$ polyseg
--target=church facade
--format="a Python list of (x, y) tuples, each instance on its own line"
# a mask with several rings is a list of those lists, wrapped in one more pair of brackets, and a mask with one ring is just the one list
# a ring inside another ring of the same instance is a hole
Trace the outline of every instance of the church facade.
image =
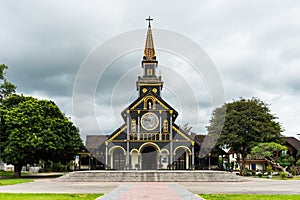
[(163, 86), (162, 76), (158, 72), (158, 63), (156, 56), (153, 40), (150, 18), (147, 33), (143, 59), (141, 63), (142, 73), (138, 75), (136, 85), (137, 90), (139, 97), (126, 108), (121, 113), (124, 123), (121, 127), (116, 130), (109, 136), (105, 142), (105, 164), (108, 168), (120, 170), (127, 169), (141, 169), (145, 170), (168, 169), (192, 169), (194, 166), (194, 142), (185, 131), (180, 128), (175, 122), (178, 112), (161, 97)]

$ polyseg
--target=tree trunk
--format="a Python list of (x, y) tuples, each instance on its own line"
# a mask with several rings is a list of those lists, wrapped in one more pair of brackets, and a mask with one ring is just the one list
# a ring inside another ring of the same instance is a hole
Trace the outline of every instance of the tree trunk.
[(287, 167), (284, 167), (280, 165), (280, 164), (276, 162), (272, 159), (265, 158), (266, 161), (268, 162), (273, 166), (278, 169), (279, 169), (285, 173), (289, 174), (288, 175), (288, 177), (293, 177), (293, 176), (290, 172), (286, 171)]
[(18, 165), (14, 165), (14, 173), (13, 177), (16, 178), (20, 178), (21, 176), (22, 165), (16, 164)]
[(244, 175), (245, 173), (245, 166), (246, 154), (244, 148), (243, 149), (241, 155), (242, 158), (241, 159), (242, 161), (240, 167), (240, 175)]

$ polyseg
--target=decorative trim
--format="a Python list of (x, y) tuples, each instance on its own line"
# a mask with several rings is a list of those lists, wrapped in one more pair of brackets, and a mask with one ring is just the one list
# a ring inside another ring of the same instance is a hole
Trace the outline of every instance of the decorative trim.
[(163, 84), (161, 83), (157, 83), (159, 84), (155, 83), (138, 83), (138, 86), (160, 86)]
[(123, 132), (127, 127), (127, 125), (126, 125), (112, 137), (108, 140), (111, 141)]
[(131, 154), (135, 153), (139, 154), (139, 150), (135, 148), (130, 151), (130, 155), (133, 155)]
[(162, 103), (162, 102), (157, 99), (156, 100), (164, 109), (169, 110), (169, 108)]
[(110, 148), (108, 154), (111, 155), (112, 151), (115, 149), (119, 148), (123, 150), (125, 156), (126, 154), (126, 152), (124, 148), (120, 146), (112, 146), (114, 147)]
[(161, 152), (162, 155), (164, 151), (165, 152), (167, 153), (167, 156), (171, 155), (170, 154), (169, 150), (165, 149), (162, 149)]
[[(138, 142), (141, 143), (149, 142), (158, 143), (168, 143), (172, 140), (130, 140), (127, 142), (134, 143)], [(122, 142), (126, 143), (127, 141), (128, 140), (123, 141), (125, 140), (113, 140), (109, 142), (119, 143), (119, 142), (121, 143)], [(177, 142), (188, 142), (185, 140), (180, 140)]]
[(172, 126), (172, 129), (176, 131), (177, 132), (187, 140), (191, 142), (193, 141), (178, 129), (176, 127)]
[[(144, 97), (129, 109), (132, 110), (133, 110), (140, 104), (146, 99), (144, 98), (149, 98), (149, 96), (145, 96), (147, 97)], [(153, 96), (152, 96), (158, 104), (162, 106), (165, 110), (169, 110), (170, 109), (159, 100), (155, 97)]]
[(156, 147), (157, 152), (160, 154), (161, 150), (160, 152), (160, 147), (156, 144), (152, 142), (147, 142), (143, 144), (142, 144), (139, 149), (140, 154), (141, 153), (141, 149), (142, 150), (144, 146), (152, 146)]
[(132, 110), (136, 108), (143, 100), (143, 98), (135, 104), (131, 109)]
[(173, 153), (173, 155), (176, 155), (176, 150), (180, 148), (182, 148), (189, 152), (190, 155), (191, 153), (191, 151), (188, 147), (184, 146), (181, 145), (181, 146), (176, 147)]

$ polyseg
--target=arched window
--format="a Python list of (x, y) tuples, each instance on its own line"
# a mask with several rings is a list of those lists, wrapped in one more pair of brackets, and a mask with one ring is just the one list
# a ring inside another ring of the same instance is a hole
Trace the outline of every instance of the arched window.
[(148, 99), (150, 100), (147, 100), (147, 109), (149, 110), (153, 109), (153, 103), (152, 99)]
[(151, 110), (155, 110), (156, 108), (155, 99), (152, 97), (146, 97), (144, 100), (144, 109)]
[(147, 69), (147, 74), (148, 76), (152, 76), (153, 74), (153, 70), (151, 69)]
[(134, 119), (132, 119), (131, 124), (131, 131), (132, 133), (136, 133), (136, 120)]
[(164, 120), (163, 123), (163, 132), (168, 132), (168, 120)]

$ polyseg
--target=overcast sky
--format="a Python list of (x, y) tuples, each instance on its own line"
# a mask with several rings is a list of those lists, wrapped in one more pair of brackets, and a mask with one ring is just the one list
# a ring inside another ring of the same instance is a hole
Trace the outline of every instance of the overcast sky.
[[(295, 0), (235, 1), (231, 0), (191, 1), (142, 1), (138, 0), (116, 1), (101, 1), (97, 0), (83, 1), (26, 0), (22, 1), (10, 0), (0, 0), (0, 22), (1, 26), (0, 37), (0, 62), (9, 66), (6, 77), (17, 86), (17, 92), (45, 99), (50, 99), (57, 103), (61, 110), (76, 123), (76, 119), (72, 107), (72, 95), (76, 78), (86, 58), (102, 44), (114, 37), (129, 31), (144, 29), (145, 37), (147, 24), (145, 20), (150, 14), (154, 19), (153, 23), (154, 45), (159, 46), (156, 42), (155, 29), (171, 30), (181, 34), (198, 44), (210, 57), (222, 80), (227, 103), (233, 99), (257, 97), (269, 104), (272, 113), (276, 115), (285, 130), (284, 135), (297, 136), (300, 130), (299, 119), (300, 108), (299, 104), (300, 96), (300, 2)], [(116, 55), (106, 73), (98, 83), (93, 104), (95, 109), (94, 113), (85, 112), (83, 105), (80, 117), (81, 123), (77, 124), (84, 140), (86, 134), (109, 134), (122, 124), (121, 111), (137, 97), (135, 83), (143, 53), (144, 38), (139, 38), (141, 48), (125, 55)], [(195, 77), (189, 69), (189, 64), (178, 56), (158, 49), (157, 56), (164, 81), (163, 98), (179, 112), (178, 124), (190, 123), (194, 132), (205, 134), (213, 107), (209, 90), (205, 84), (205, 77)], [(98, 126), (90, 123), (93, 118), (97, 118)], [(192, 98), (183, 98), (190, 95)]]

